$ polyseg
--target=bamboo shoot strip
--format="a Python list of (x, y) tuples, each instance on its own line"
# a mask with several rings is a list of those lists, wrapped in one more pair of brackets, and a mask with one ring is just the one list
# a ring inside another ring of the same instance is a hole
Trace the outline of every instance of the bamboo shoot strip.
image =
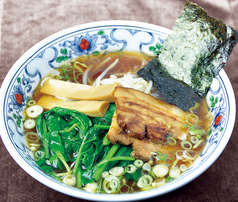
[(60, 99), (58, 99), (55, 97), (44, 95), (36, 102), (45, 109), (48, 110), (49, 110), (56, 106), (64, 108), (76, 110), (83, 113), (88, 116), (93, 117), (104, 117), (107, 111), (109, 106), (109, 102), (107, 101), (68, 101)]
[(114, 102), (113, 97), (114, 88), (120, 84), (116, 83), (107, 85), (93, 86), (88, 85), (69, 82), (53, 79), (49, 79), (44, 82), (42, 88), (41, 86), (40, 92), (44, 94), (55, 96), (62, 98), (65, 98), (75, 100), (96, 100), (103, 101)]

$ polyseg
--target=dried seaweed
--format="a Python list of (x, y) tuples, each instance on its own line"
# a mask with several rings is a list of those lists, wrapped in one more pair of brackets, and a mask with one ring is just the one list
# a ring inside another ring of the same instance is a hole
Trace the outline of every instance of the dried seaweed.
[(161, 69), (156, 67), (158, 64), (156, 60), (151, 60), (143, 69), (138, 72), (139, 76), (140, 76), (147, 80), (151, 80), (153, 81), (153, 85), (158, 91), (153, 95), (156, 97), (166, 102), (170, 104), (173, 104), (179, 107), (184, 110), (186, 110), (195, 105), (195, 103), (199, 101), (201, 99), (199, 95), (193, 91), (193, 89), (183, 82), (180, 81), (171, 77), (165, 72)]
[[(208, 92), (213, 80), (222, 68), (224, 67), (233, 48), (238, 41), (238, 32), (221, 21), (207, 15), (206, 11), (196, 4), (189, 2), (187, 2), (182, 12), (176, 21), (173, 31), (166, 39), (163, 44), (156, 59), (154, 59), (138, 72), (138, 75), (146, 79), (150, 77), (156, 87), (169, 103), (176, 105), (184, 110), (186, 110), (193, 105), (197, 98), (196, 94), (202, 97)], [(185, 99), (179, 100), (181, 98), (189, 98), (188, 93), (191, 93), (191, 99), (188, 99), (189, 104), (184, 106)], [(179, 96), (178, 85), (181, 86), (180, 94)], [(169, 90), (163, 89), (169, 87)], [(187, 87), (191, 88), (188, 91)], [(173, 78), (175, 81), (171, 82)], [(174, 90), (175, 94), (172, 93)]]

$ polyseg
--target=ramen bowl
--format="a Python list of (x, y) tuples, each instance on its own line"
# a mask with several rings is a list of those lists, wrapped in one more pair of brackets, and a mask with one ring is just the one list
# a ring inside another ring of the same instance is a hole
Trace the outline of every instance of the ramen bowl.
[(43, 77), (47, 75), (52, 70), (60, 66), (63, 62), (81, 55), (88, 54), (96, 54), (99, 52), (121, 51), (123, 50), (138, 51), (146, 55), (157, 54), (158, 48), (163, 42), (171, 30), (158, 26), (146, 23), (126, 21), (103, 21), (81, 25), (67, 29), (50, 36), (38, 43), (26, 52), (12, 67), (6, 77), (1, 87), (0, 106), (0, 117), (1, 137), (9, 153), (20, 166), (31, 176), (43, 184), (59, 192), (78, 198), (99, 201), (131, 201), (144, 199), (161, 195), (173, 191), (195, 179), (211, 166), (223, 151), (227, 144), (231, 136), (233, 130), (236, 112), (234, 93), (230, 82), (224, 70), (221, 70), (219, 74), (213, 81), (211, 88), (206, 96), (207, 102), (211, 109), (212, 118), (211, 127), (208, 140), (201, 154), (194, 164), (178, 178), (158, 188), (146, 191), (136, 193), (115, 195), (90, 193), (83, 190), (68, 186), (55, 179), (42, 171), (35, 162), (25, 140), (23, 125), (23, 111), (26, 106), (27, 101), (32, 97), (34, 91)]

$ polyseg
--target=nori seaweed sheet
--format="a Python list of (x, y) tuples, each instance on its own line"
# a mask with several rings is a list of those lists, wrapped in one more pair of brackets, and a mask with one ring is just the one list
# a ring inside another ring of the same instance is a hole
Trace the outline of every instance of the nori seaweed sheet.
[[(182, 82), (171, 77), (165, 72), (162, 69), (158, 68), (153, 68), (158, 66), (157, 60), (151, 60), (146, 66), (146, 68), (144, 68), (138, 72), (138, 75), (143, 77), (146, 80), (151, 80), (153, 81), (153, 85), (157, 90), (155, 98), (159, 95), (159, 99), (163, 101), (177, 106), (185, 111), (195, 105), (195, 103), (199, 101), (201, 99), (199, 95), (193, 91), (193, 89), (183, 82)], [(143, 75), (139, 74), (143, 73)]]
[[(238, 32), (221, 21), (207, 15), (206, 11), (196, 4), (187, 1), (182, 12), (176, 21), (175, 25), (171, 34), (167, 37), (162, 45), (157, 58), (148, 63), (145, 67), (138, 71), (138, 75), (143, 78), (152, 80), (154, 85), (161, 93), (164, 101), (177, 106), (184, 110), (186, 110), (193, 106), (197, 100), (208, 92), (213, 80), (225, 65), (227, 60), (238, 40)], [(172, 81), (173, 78), (176, 81)]]

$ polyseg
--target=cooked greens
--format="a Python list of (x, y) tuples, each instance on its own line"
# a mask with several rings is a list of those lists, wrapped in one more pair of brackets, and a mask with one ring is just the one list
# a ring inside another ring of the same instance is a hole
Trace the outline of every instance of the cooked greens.
[(95, 178), (97, 181), (104, 170), (108, 170), (121, 161), (127, 160), (123, 163), (129, 164), (128, 163), (135, 158), (130, 157), (131, 147), (121, 146), (120, 144), (116, 145), (113, 145), (107, 142), (103, 144), (105, 136), (111, 123), (112, 117), (115, 110), (115, 104), (110, 104), (109, 109), (104, 117), (100, 118), (91, 118), (77, 111), (58, 107), (55, 107), (39, 116), (36, 120), (36, 129), (42, 143), (42, 148), (35, 153), (35, 161), (45, 172), (50, 174), (59, 178), (56, 172), (61, 173), (65, 170), (67, 175), (71, 174), (76, 177), (77, 187), (81, 187), (86, 184), (93, 182)]
[[(154, 86), (158, 89), (169, 103), (176, 105), (184, 110), (186, 110), (195, 104), (197, 98), (196, 94), (202, 97), (207, 93), (213, 80), (225, 65), (228, 58), (231, 53), (233, 48), (238, 41), (238, 32), (221, 21), (207, 15), (204, 9), (193, 3), (187, 2), (182, 12), (176, 21), (173, 31), (166, 39), (161, 47), (157, 58), (148, 63), (145, 67), (138, 71), (138, 75), (146, 79), (150, 79), (154, 82)], [(185, 102), (189, 98), (188, 103), (184, 106), (183, 102)], [(181, 92), (176, 92), (181, 87)], [(169, 87), (168, 90), (163, 89)], [(178, 102), (179, 99), (182, 102)]]

